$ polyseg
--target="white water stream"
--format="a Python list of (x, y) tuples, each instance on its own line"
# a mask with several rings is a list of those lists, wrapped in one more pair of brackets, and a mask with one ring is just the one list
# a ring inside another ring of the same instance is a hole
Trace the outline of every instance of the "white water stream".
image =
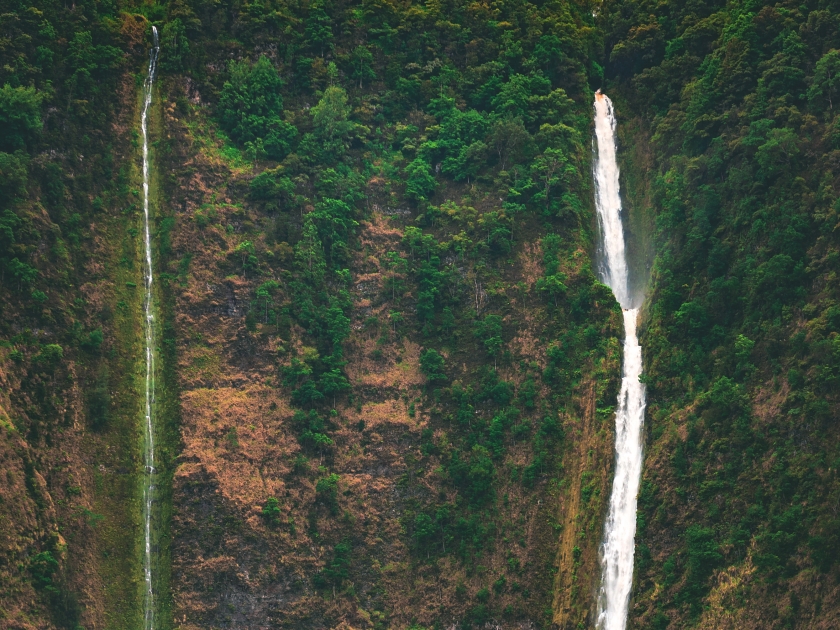
[(628, 273), (619, 189), (619, 168), (616, 160), (615, 119), (612, 102), (598, 91), (594, 103), (597, 153), (594, 165), (597, 214), (602, 237), (603, 263), (600, 269), (603, 281), (610, 287), (623, 310), (625, 331), (622, 381), (615, 420), (615, 472), (608, 513), (600, 552), (602, 573), (597, 606), (597, 627), (601, 630), (625, 630), (633, 573), (637, 499), (643, 459), (642, 430), (645, 406), (645, 389), (639, 378), (642, 372), (642, 353), (636, 334), (638, 304), (634, 304), (628, 281)]
[(148, 114), (152, 101), (153, 85), (159, 51), (158, 33), (156, 27), (152, 27), (153, 35), (153, 46), (150, 51), (148, 73), (144, 86), (144, 102), (141, 118), (143, 170), (143, 195), (145, 262), (144, 272), (145, 288), (144, 308), (145, 324), (145, 353), (146, 363), (145, 386), (145, 420), (143, 502), (144, 540), (144, 555), (143, 562), (145, 586), (143, 609), (145, 630), (155, 630), (155, 600), (153, 576), (152, 528), (156, 468), (153, 411), (155, 400), (155, 348), (153, 294), (153, 270), (149, 191), (149, 170)]

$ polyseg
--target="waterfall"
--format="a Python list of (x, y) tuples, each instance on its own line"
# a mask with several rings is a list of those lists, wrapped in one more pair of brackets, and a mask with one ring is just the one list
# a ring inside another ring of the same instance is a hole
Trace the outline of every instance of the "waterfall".
[(153, 85), (159, 51), (158, 30), (152, 26), (153, 45), (150, 51), (147, 77), (144, 86), (144, 101), (141, 118), (142, 144), (142, 157), (145, 264), (144, 269), (145, 290), (144, 305), (145, 327), (145, 355), (146, 363), (145, 386), (144, 463), (143, 494), (144, 556), (143, 561), (145, 588), (143, 605), (145, 630), (154, 630), (155, 622), (155, 599), (153, 577), (152, 533), (153, 507), (155, 496), (155, 435), (153, 417), (155, 398), (155, 354), (153, 292), (153, 269), (150, 214), (149, 187), (149, 164), (148, 113), (152, 101)]
[(628, 280), (628, 273), (619, 189), (619, 168), (616, 160), (615, 119), (612, 102), (598, 90), (594, 102), (597, 149), (594, 164), (597, 215), (602, 239), (603, 259), (600, 270), (603, 281), (611, 288), (623, 310), (625, 332), (622, 380), (615, 419), (615, 472), (603, 540), (600, 551), (602, 574), (597, 606), (597, 627), (601, 630), (625, 630), (633, 575), (637, 498), (642, 466), (642, 430), (645, 406), (645, 389), (639, 378), (642, 372), (642, 353), (636, 334), (636, 323), (639, 310), (631, 296)]

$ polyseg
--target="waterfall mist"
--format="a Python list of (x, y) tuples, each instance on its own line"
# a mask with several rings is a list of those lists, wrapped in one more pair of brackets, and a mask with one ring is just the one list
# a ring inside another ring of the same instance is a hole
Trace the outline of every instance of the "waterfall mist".
[(625, 630), (633, 573), (637, 498), (643, 459), (642, 433), (645, 405), (645, 388), (639, 380), (642, 370), (642, 353), (636, 334), (636, 326), (639, 309), (630, 289), (619, 183), (619, 170), (616, 158), (616, 121), (611, 100), (597, 91), (594, 104), (596, 141), (594, 167), (597, 212), (603, 256), (600, 272), (604, 283), (610, 286), (623, 310), (625, 332), (622, 380), (615, 419), (615, 472), (600, 554), (602, 573), (597, 605), (597, 627), (602, 630)]

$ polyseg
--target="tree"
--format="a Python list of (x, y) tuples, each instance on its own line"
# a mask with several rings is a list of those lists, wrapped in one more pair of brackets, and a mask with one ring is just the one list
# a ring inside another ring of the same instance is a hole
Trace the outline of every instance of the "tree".
[(526, 130), (521, 118), (505, 118), (494, 122), (490, 134), (490, 144), (498, 158), (500, 170), (505, 171), (509, 160), (514, 163), (520, 155), (532, 141), (530, 134)]
[(320, 141), (319, 150), (320, 154), (334, 159), (344, 154), (349, 145), (349, 138), (358, 126), (348, 119), (351, 111), (346, 91), (342, 88), (335, 86), (327, 87), (318, 103), (310, 111), (313, 123), (315, 140)]
[(536, 286), (539, 291), (549, 296), (553, 301), (556, 307), (558, 297), (566, 293), (567, 288), (563, 281), (566, 279), (565, 275), (561, 273), (557, 273), (538, 279)]
[(12, 87), (6, 83), (0, 90), (0, 149), (7, 151), (14, 151), (18, 149), (23, 149), (42, 128), (40, 110), (44, 95), (32, 87)]
[(280, 93), (283, 82), (270, 60), (263, 54), (253, 66), (247, 61), (232, 61), (229, 66), (229, 79), (224, 84), (220, 97), (218, 109), (221, 124), (234, 140), (241, 143), (262, 141), (262, 147), (268, 157), (279, 160), (288, 153), (297, 133), (294, 127), (282, 119), (283, 103)]
[(310, 11), (305, 21), (304, 39), (310, 49), (319, 54), (323, 57), (326, 52), (333, 50), (333, 34), (331, 26), (332, 21), (325, 11), (322, 0), (318, 0), (310, 5)]
[(335, 546), (332, 559), (315, 578), (316, 585), (324, 586), (328, 583), (332, 585), (333, 596), (335, 599), (335, 594), (336, 586), (341, 584), (343, 580), (347, 579), (349, 574), (350, 556), (352, 548), (348, 541), (343, 541)]
[(352, 78), (358, 80), (360, 90), (363, 86), (363, 80), (372, 80), (376, 78), (376, 74), (372, 67), (373, 61), (373, 55), (367, 47), (359, 45), (353, 51), (351, 57), (351, 65), (353, 69)]
[(269, 280), (260, 285), (256, 291), (256, 298), (259, 300), (263, 300), (264, 304), (264, 323), (267, 323), (268, 319), (268, 306), (272, 299), (273, 294), (281, 287), (278, 282), (274, 280)]
[(18, 287), (19, 291), (22, 285), (27, 285), (34, 281), (38, 277), (39, 273), (36, 269), (26, 263), (22, 262), (16, 257), (7, 263), (7, 267), (17, 281), (18, 279)]
[(269, 524), (273, 526), (277, 525), (279, 522), (279, 518), (282, 512), (279, 506), (279, 501), (274, 497), (269, 497), (266, 501), (265, 505), (262, 509), (262, 515)]
[(396, 293), (398, 286), (402, 294), (403, 288), (402, 282), (397, 278), (397, 274), (404, 274), (407, 269), (407, 260), (399, 255), (399, 253), (394, 251), (390, 251), (386, 253), (386, 263), (391, 272), (388, 283), (391, 285), (392, 291), (392, 300), (396, 300)]
[(833, 101), (838, 99), (840, 95), (840, 51), (833, 49), (820, 58), (816, 65), (813, 80), (807, 94), (810, 105), (818, 111), (823, 111), (827, 103), (829, 111), (833, 111)]
[(533, 177), (542, 183), (542, 190), (534, 195), (534, 200), (538, 202), (543, 201), (547, 212), (551, 208), (552, 190), (560, 186), (563, 182), (563, 175), (568, 162), (567, 158), (560, 150), (549, 148), (541, 155), (537, 157), (532, 166)]
[(191, 53), (185, 26), (180, 18), (176, 18), (163, 25), (161, 35), (161, 46), (160, 65), (161, 69), (170, 72), (183, 72), (189, 64)]
[(328, 198), (316, 203), (313, 212), (308, 216), (317, 226), (320, 239), (324, 246), (329, 261), (334, 263), (338, 260), (343, 260), (343, 252), (352, 229), (358, 225), (353, 216), (353, 210), (345, 201)]
[(434, 191), (437, 185), (430, 164), (423, 159), (418, 157), (408, 164), (405, 169), (406, 181), (406, 195), (409, 197), (418, 201), (423, 201), (428, 199)]
[(433, 538), (437, 532), (437, 526), (430, 516), (422, 512), (416, 515), (413, 525), (413, 535), (417, 549), (421, 551), (427, 549), (428, 545), (432, 542)]
[(443, 371), (445, 364), (444, 358), (434, 349), (425, 349), (420, 356), (420, 369), (430, 382), (437, 380), (444, 380), (446, 377)]
[(72, 73), (67, 81), (68, 93), (68, 103), (74, 103), (73, 96), (82, 97), (75, 101), (78, 108), (85, 108), (90, 101), (90, 97), (98, 92), (110, 70), (117, 69), (125, 55), (124, 51), (116, 47), (105, 45), (95, 44), (91, 31), (77, 31), (68, 46), (68, 60)]
[(45, 551), (34, 555), (30, 560), (29, 570), (32, 575), (34, 584), (36, 588), (54, 592), (58, 592), (53, 583), (53, 577), (59, 568), (59, 564), (50, 551)]
[(340, 478), (339, 474), (333, 473), (318, 480), (316, 484), (316, 500), (329, 507), (330, 511), (334, 514), (338, 511), (338, 485)]
[(41, 348), (41, 350), (38, 355), (34, 358), (34, 361), (44, 366), (49, 371), (53, 371), (56, 369), (63, 359), (63, 347), (57, 344), (47, 344)]
[(487, 315), (483, 321), (476, 322), (474, 329), (474, 333), (482, 342), (488, 354), (495, 358), (503, 345), (502, 334), (502, 318), (497, 315)]
[(335, 367), (322, 373), (319, 378), (319, 388), (324, 394), (333, 398), (333, 407), (335, 407), (336, 396), (342, 392), (352, 389), (349, 382), (339, 368)]
[[(0, 152), (0, 197), (5, 199), (0, 199), (0, 203), (5, 203), (9, 197), (13, 198), (25, 194), (27, 179), (27, 155), (22, 151), (17, 151), (13, 154)], [(0, 144), (2, 141), (2, 133), (0, 133)], [(4, 212), (4, 223), (6, 216)]]

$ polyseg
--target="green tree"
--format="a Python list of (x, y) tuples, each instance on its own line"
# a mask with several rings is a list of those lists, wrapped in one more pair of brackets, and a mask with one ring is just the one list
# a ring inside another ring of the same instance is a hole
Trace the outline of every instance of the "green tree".
[(406, 183), (406, 195), (410, 198), (419, 201), (427, 200), (435, 190), (437, 183), (433, 175), (430, 164), (423, 159), (418, 157), (408, 164), (405, 169)]
[(318, 480), (316, 484), (316, 500), (327, 506), (333, 514), (337, 513), (338, 507), (338, 486), (340, 477), (337, 473), (333, 473)]
[(319, 101), (310, 111), (312, 118), (315, 138), (318, 142), (318, 155), (324, 156), (325, 160), (334, 159), (344, 155), (349, 145), (350, 136), (356, 130), (357, 124), (348, 119), (351, 111), (346, 91), (342, 88), (336, 86), (332, 86), (327, 88)]
[(833, 103), (840, 95), (840, 51), (833, 49), (828, 52), (817, 61), (811, 85), (807, 93), (809, 104), (818, 111), (824, 111), (827, 104), (829, 111), (833, 111)]
[(367, 47), (359, 45), (355, 48), (351, 54), (352, 78), (358, 81), (359, 89), (363, 88), (363, 81), (368, 80), (372, 80), (376, 78), (376, 74), (373, 68), (373, 55)]
[(437, 380), (442, 380), (446, 378), (444, 371), (445, 363), (444, 359), (435, 349), (425, 349), (420, 356), (420, 369), (430, 382)]
[(43, 551), (33, 556), (30, 560), (29, 569), (32, 576), (34, 585), (36, 588), (54, 592), (58, 592), (53, 583), (53, 577), (59, 568), (58, 562), (50, 551)]
[(0, 90), (0, 150), (13, 152), (18, 149), (22, 149), (41, 131), (42, 125), (40, 111), (44, 95), (32, 87), (15, 87), (5, 84)]
[(333, 552), (333, 557), (325, 566), (323, 570), (316, 575), (315, 581), (317, 586), (325, 586), (329, 583), (332, 587), (333, 595), (334, 599), (336, 595), (336, 587), (349, 577), (350, 557), (352, 550), (349, 541), (343, 541), (336, 545)]
[(232, 61), (229, 65), (229, 79), (224, 84), (220, 97), (218, 108), (220, 123), (234, 140), (241, 143), (261, 141), (266, 154), (273, 159), (282, 159), (288, 153), (297, 133), (294, 127), (282, 119), (283, 102), (280, 94), (283, 82), (270, 60), (264, 54), (252, 65), (246, 61)]
[(474, 333), (482, 342), (488, 355), (496, 358), (503, 345), (502, 332), (502, 318), (497, 315), (487, 315), (482, 321), (476, 322), (474, 329)]
[(526, 152), (533, 141), (520, 118), (504, 118), (493, 123), (489, 138), (490, 145), (497, 156), (500, 170), (505, 171), (509, 162), (516, 162)]
[(264, 323), (267, 323), (268, 319), (268, 308), (276, 291), (280, 288), (280, 284), (274, 280), (270, 280), (261, 284), (256, 291), (256, 298), (263, 301), (264, 309)]
[(279, 523), (280, 516), (282, 512), (279, 506), (279, 501), (274, 497), (269, 497), (266, 501), (266, 503), (262, 509), (262, 516), (270, 525), (275, 526)]
[(332, 20), (326, 12), (324, 7), (324, 3), (320, 0), (317, 0), (310, 5), (309, 13), (305, 21), (304, 40), (309, 48), (323, 57), (325, 53), (333, 49), (333, 43)]
[(176, 18), (163, 25), (161, 35), (161, 43), (160, 66), (162, 70), (172, 73), (182, 72), (189, 66), (191, 53), (185, 25), (180, 18)]
[[(28, 156), (22, 151), (17, 151), (13, 154), (0, 152), (0, 197), (0, 203), (5, 205), (10, 197), (13, 198), (21, 196), (25, 193), (27, 180), (27, 170)], [(13, 219), (2, 219), (7, 226)], [(4, 213), (4, 217), (9, 216)]]
[(15, 257), (8, 262), (6, 266), (13, 276), (18, 282), (18, 289), (20, 290), (23, 285), (28, 285), (34, 281), (39, 276), (39, 272), (33, 267), (26, 263), (22, 262), (17, 258)]

